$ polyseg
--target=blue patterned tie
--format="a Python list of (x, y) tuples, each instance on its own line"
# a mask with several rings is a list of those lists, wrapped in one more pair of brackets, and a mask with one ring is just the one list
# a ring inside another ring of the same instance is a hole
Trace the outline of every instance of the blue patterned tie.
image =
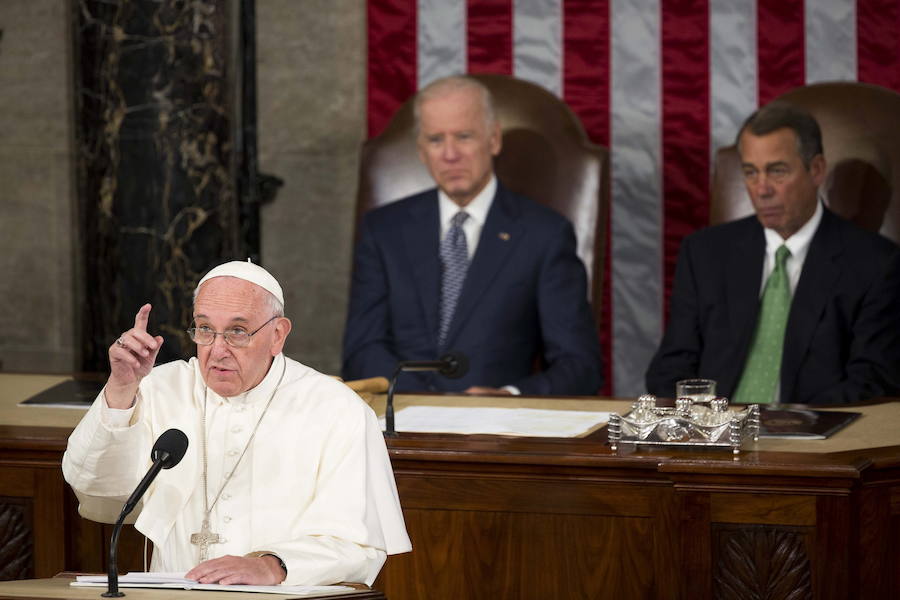
[(773, 401), (776, 385), (779, 379), (784, 337), (791, 301), (791, 295), (786, 263), (791, 254), (787, 246), (783, 245), (777, 249), (775, 256), (775, 267), (765, 284), (758, 319), (750, 352), (737, 388), (733, 395), (733, 401), (739, 403), (769, 403)]
[(465, 211), (459, 211), (453, 216), (450, 227), (440, 245), (440, 256), (442, 264), (442, 282), (439, 316), (438, 347), (443, 350), (461, 290), (466, 276), (469, 261), (466, 237), (462, 225), (469, 216)]

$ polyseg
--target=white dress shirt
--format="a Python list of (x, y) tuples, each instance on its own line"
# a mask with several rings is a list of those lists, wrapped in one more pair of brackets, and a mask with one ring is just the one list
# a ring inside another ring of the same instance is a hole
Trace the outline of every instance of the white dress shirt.
[[(786, 262), (785, 268), (787, 272), (791, 297), (795, 292), (810, 245), (812, 239), (822, 219), (823, 211), (821, 202), (817, 201), (814, 214), (799, 230), (785, 240), (776, 231), (764, 227), (764, 233), (766, 241), (766, 249), (759, 294), (761, 299), (768, 278), (775, 267), (775, 254), (780, 245), (785, 245), (791, 253)], [(777, 404), (780, 399), (780, 374), (775, 387), (773, 399), (773, 404)]]
[(786, 267), (792, 297), (796, 289), (809, 248), (812, 239), (821, 221), (823, 213), (822, 203), (817, 202), (814, 214), (801, 228), (786, 240), (781, 237), (777, 232), (771, 229), (765, 228), (764, 233), (766, 241), (766, 251), (759, 294), (761, 298), (767, 280), (775, 266), (775, 254), (780, 245), (786, 245), (791, 254), (786, 263)]
[(447, 196), (441, 189), (438, 193), (439, 201), (440, 236), (442, 241), (450, 228), (452, 219), (460, 210), (464, 210), (470, 216), (462, 225), (467, 244), (468, 257), (471, 262), (477, 248), (481, 233), (496, 192), (497, 186), (496, 176), (492, 175), (490, 180), (469, 204), (462, 208)]

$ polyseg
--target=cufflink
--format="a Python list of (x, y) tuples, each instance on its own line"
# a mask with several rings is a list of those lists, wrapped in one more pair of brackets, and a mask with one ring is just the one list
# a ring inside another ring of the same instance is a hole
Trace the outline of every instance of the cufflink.
[(500, 232), (498, 235), (499, 239), (503, 241), (509, 241), (510, 237), (511, 237), (509, 233), (505, 232)]

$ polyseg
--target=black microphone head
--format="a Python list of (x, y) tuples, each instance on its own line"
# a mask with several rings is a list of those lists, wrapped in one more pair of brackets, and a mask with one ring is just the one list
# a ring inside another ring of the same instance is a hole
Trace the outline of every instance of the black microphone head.
[(162, 468), (167, 469), (171, 468), (178, 464), (182, 459), (188, 446), (188, 437), (180, 430), (172, 428), (162, 433), (155, 443), (151, 452), (151, 459), (155, 462), (159, 461), (162, 462)]
[(460, 378), (467, 374), (469, 366), (469, 362), (467, 356), (461, 352), (457, 351), (450, 351), (442, 356), (440, 360), (447, 364), (438, 371), (444, 376), (451, 379)]

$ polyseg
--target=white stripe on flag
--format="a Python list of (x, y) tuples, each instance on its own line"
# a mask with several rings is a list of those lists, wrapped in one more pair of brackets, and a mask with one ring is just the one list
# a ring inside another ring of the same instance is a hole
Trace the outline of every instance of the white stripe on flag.
[(757, 86), (756, 15), (756, 1), (736, 2), (729, 0), (710, 0), (710, 128), (711, 157), (715, 157), (715, 152), (719, 147), (731, 145), (741, 124), (757, 108), (758, 90)]
[(662, 265), (661, 122), (660, 9), (658, 0), (611, 0), (611, 187), (613, 366), (613, 388), (616, 395), (637, 395), (644, 390), (644, 373), (662, 334)]
[(418, 0), (417, 25), (417, 83), (419, 89), (439, 78), (465, 72), (467, 67), (466, 6), (466, 2), (448, 2), (444, 0)]
[(561, 0), (515, 0), (513, 16), (513, 46), (514, 76), (542, 86), (559, 97), (562, 97), (562, 11)]
[(857, 80), (857, 52), (855, 0), (805, 0), (805, 31), (806, 83), (841, 80), (852, 81)]

